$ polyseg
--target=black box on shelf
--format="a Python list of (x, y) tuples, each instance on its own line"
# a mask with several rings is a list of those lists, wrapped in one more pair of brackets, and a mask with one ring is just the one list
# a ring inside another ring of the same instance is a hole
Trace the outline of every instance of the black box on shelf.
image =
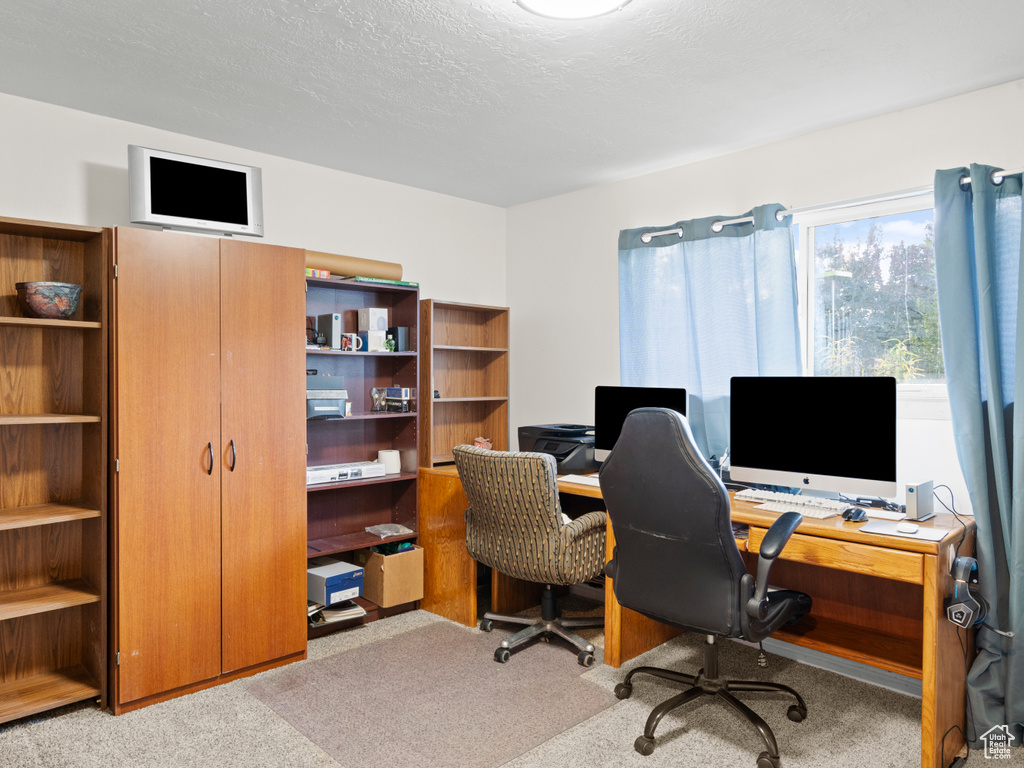
[(395, 347), (394, 351), (401, 352), (410, 351), (409, 340), (409, 327), (392, 326), (387, 328), (386, 332), (395, 342)]
[(307, 419), (330, 418), (337, 418), (346, 416), (346, 405), (348, 398), (348, 394), (344, 387), (344, 376), (306, 375), (306, 387)]

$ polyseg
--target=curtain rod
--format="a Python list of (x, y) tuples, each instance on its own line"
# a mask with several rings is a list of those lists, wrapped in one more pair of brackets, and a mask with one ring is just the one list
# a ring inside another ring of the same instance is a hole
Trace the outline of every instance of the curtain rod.
[[(787, 215), (797, 215), (805, 213), (830, 211), (876, 203), (922, 196), (934, 193), (933, 185), (906, 190), (885, 195), (879, 195), (783, 210), (776, 211), (776, 217), (779, 222)], [(710, 229), (717, 233), (722, 231), (725, 226), (753, 223), (753, 216), (749, 216), (728, 220), (713, 221)], [(642, 233), (640, 238), (643, 243), (650, 243), (653, 237), (674, 234), (683, 237), (683, 231), (680, 227), (673, 229)], [(990, 176), (993, 184), (1000, 185), (1005, 177), (1024, 173), (1024, 169), (993, 171)], [(971, 176), (962, 176), (959, 181), (962, 186), (971, 184)]]

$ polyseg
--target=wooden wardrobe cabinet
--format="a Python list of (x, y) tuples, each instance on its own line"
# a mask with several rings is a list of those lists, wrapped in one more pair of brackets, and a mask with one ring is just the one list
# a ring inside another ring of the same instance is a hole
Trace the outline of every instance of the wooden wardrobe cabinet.
[(304, 366), (304, 251), (277, 246), (131, 228), (115, 229), (115, 275), (113, 284), (112, 411), (114, 473), (112, 478), (113, 686), (111, 698), (115, 712), (123, 712), (306, 656), (306, 548)]

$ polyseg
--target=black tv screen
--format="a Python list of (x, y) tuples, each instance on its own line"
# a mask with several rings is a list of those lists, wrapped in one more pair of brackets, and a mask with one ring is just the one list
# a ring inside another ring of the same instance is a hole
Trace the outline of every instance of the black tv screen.
[(247, 206), (247, 180), (244, 172), (155, 157), (150, 157), (151, 199), (152, 213), (160, 215), (244, 225), (249, 224)]
[(618, 386), (596, 386), (595, 391), (595, 449), (612, 450), (619, 436), (625, 419), (632, 410), (644, 407), (659, 407), (674, 410), (686, 416), (687, 397), (685, 389), (677, 388)]

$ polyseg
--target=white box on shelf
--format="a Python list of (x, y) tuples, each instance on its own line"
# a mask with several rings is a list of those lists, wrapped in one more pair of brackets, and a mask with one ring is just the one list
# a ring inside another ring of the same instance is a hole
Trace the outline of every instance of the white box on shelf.
[(337, 482), (346, 480), (361, 479), (384, 476), (385, 472), (383, 463), (364, 461), (330, 465), (324, 465), (307, 467), (307, 485), (312, 485)]
[(386, 332), (388, 327), (388, 312), (387, 308), (360, 308), (358, 311), (358, 331), (379, 331)]
[(362, 351), (367, 352), (381, 352), (386, 351), (385, 345), (386, 335), (385, 331), (368, 330), (368, 331), (361, 330), (358, 335), (363, 341), (363, 346)]

